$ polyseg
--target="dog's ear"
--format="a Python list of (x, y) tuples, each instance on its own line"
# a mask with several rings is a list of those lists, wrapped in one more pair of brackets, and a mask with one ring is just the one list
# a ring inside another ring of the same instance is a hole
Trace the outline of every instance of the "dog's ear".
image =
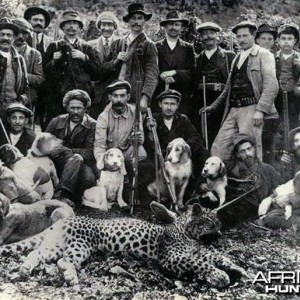
[(125, 166), (125, 161), (123, 156), (122, 158), (121, 173), (122, 175), (126, 175), (127, 173)]
[(220, 162), (220, 168), (219, 173), (221, 178), (225, 176), (227, 172), (225, 164), (222, 162)]
[(183, 150), (180, 157), (180, 163), (186, 163), (189, 159), (191, 156), (191, 151), (190, 147), (187, 143), (183, 146)]
[(200, 216), (202, 213), (202, 209), (200, 205), (201, 204), (195, 203), (192, 208), (192, 215), (195, 216)]
[(101, 159), (97, 162), (97, 167), (99, 170), (103, 170), (105, 165), (105, 160), (107, 159), (108, 153), (109, 152), (105, 152)]
[(165, 162), (168, 158), (168, 156), (172, 148), (172, 147), (169, 142), (169, 145), (167, 147), (165, 157)]

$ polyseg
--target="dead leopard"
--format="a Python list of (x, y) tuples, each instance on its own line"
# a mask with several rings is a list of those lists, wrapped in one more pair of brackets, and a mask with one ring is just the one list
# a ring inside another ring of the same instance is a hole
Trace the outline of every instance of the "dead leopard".
[[(162, 205), (156, 202), (151, 202), (151, 208), (157, 218), (165, 223), (162, 226), (138, 219), (128, 218), (104, 219), (100, 220), (78, 217), (59, 221), (39, 235), (20, 242), (0, 247), (0, 254), (8, 254), (20, 251), (33, 250), (29, 254), (21, 268), (21, 275), (28, 276), (42, 262), (57, 261), (57, 266), (63, 274), (65, 281), (71, 285), (75, 285), (79, 283), (76, 269), (80, 268), (81, 264), (90, 257), (91, 253), (98, 250), (114, 252), (127, 251), (146, 259), (156, 260), (162, 268), (178, 277), (192, 275), (201, 281), (206, 280), (209, 285), (220, 288), (230, 285), (229, 274), (235, 273), (238, 277), (247, 276), (244, 270), (236, 265), (227, 258), (217, 253), (210, 252), (203, 245), (200, 251), (200, 256), (196, 257), (192, 254), (197, 248), (197, 244), (193, 239), (200, 241), (202, 234), (214, 233), (220, 229), (220, 223), (212, 212), (202, 209), (198, 204), (194, 205), (192, 211), (183, 216), (179, 217), (174, 213), (168, 210)], [(199, 230), (194, 230), (197, 226), (194, 221), (200, 225)]]

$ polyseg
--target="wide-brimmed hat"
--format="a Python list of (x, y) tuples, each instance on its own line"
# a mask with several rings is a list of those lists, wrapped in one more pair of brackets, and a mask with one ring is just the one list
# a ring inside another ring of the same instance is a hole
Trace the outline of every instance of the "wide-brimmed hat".
[(172, 98), (177, 100), (177, 102), (180, 102), (181, 100), (181, 95), (178, 91), (171, 89), (167, 89), (169, 90), (166, 90), (161, 93), (157, 96), (157, 100), (160, 101), (161, 101), (166, 98)]
[(8, 117), (11, 113), (18, 111), (24, 113), (26, 117), (31, 118), (29, 117), (33, 116), (33, 112), (28, 108), (21, 103), (11, 103), (6, 109), (6, 113)]
[(114, 26), (116, 30), (118, 27), (118, 20), (116, 16), (113, 12), (107, 11), (101, 12), (97, 19), (96, 24), (96, 26), (99, 30), (101, 22), (111, 22), (115, 25)]
[(124, 80), (119, 80), (115, 81), (106, 87), (106, 92), (110, 94), (114, 91), (117, 90), (122, 89), (126, 89), (130, 94), (131, 88), (131, 86), (129, 82)]
[(255, 36), (256, 39), (259, 38), (260, 34), (263, 33), (269, 33), (273, 35), (274, 39), (274, 41), (277, 37), (277, 31), (269, 26), (268, 24), (264, 23), (262, 24), (258, 27), (256, 34), (256, 38)]
[(5, 29), (9, 29), (13, 31), (14, 35), (18, 35), (21, 31), (20, 29), (17, 25), (13, 24), (11, 20), (10, 19), (5, 17), (0, 20), (0, 30)]
[(287, 30), (291, 32), (295, 37), (298, 43), (299, 41), (299, 28), (294, 24), (285, 24), (281, 26), (280, 26), (278, 30), (278, 36), (280, 36), (283, 32)]
[(68, 10), (64, 12), (59, 25), (62, 30), (63, 25), (67, 22), (71, 21), (75, 21), (79, 23), (81, 30), (83, 27), (83, 23), (78, 13), (74, 10)]
[(250, 21), (243, 21), (239, 23), (232, 29), (232, 32), (236, 34), (236, 33), (238, 29), (246, 27), (251, 28), (255, 30), (257, 30), (257, 28), (256, 24)]
[(136, 13), (139, 13), (144, 15), (147, 22), (152, 16), (152, 14), (151, 13), (147, 13), (144, 9), (144, 5), (140, 3), (133, 3), (129, 5), (127, 11), (128, 9), (128, 11), (127, 15), (123, 16), (123, 21), (127, 23), (132, 15)]
[(166, 19), (160, 22), (160, 25), (163, 26), (164, 26), (170, 22), (178, 22), (178, 21), (182, 22), (184, 26), (186, 26), (190, 23), (189, 22), (188, 20), (181, 17), (178, 11), (174, 10), (170, 10), (166, 15)]
[(200, 32), (204, 30), (212, 30), (218, 32), (222, 31), (222, 29), (218, 24), (211, 22), (205, 22), (201, 24), (196, 28), (197, 32)]
[(17, 25), (20, 29), (22, 33), (31, 33), (33, 30), (33, 28), (31, 24), (23, 18), (17, 18), (12, 20), (13, 24)]
[(44, 9), (40, 7), (35, 7), (35, 6), (27, 8), (24, 13), (24, 17), (26, 20), (30, 20), (32, 16), (36, 15), (41, 14), (44, 16), (45, 20), (45, 28), (47, 28), (50, 23), (51, 17), (49, 13), (49, 12)]

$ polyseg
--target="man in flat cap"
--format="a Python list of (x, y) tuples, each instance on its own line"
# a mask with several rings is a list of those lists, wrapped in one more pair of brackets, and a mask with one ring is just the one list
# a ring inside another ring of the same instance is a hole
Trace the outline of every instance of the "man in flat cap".
[(4, 115), (7, 107), (12, 103), (19, 102), (25, 105), (30, 105), (30, 94), (27, 74), (26, 65), (23, 57), (19, 55), (18, 51), (13, 47), (14, 37), (20, 33), (19, 27), (6, 18), (0, 19), (0, 117)]
[[(160, 73), (158, 86), (155, 93), (156, 96), (165, 90), (165, 86), (168, 85), (172, 89), (176, 90), (181, 93), (181, 103), (179, 107), (179, 111), (189, 116), (191, 112), (191, 105), (190, 101), (192, 82), (192, 73), (195, 66), (195, 55), (193, 45), (180, 39), (180, 35), (185, 27), (189, 24), (188, 20), (180, 16), (176, 10), (167, 12), (166, 19), (161, 21), (160, 25), (165, 28), (166, 37), (165, 38), (155, 43), (158, 51), (158, 57), (159, 73)], [(155, 98), (151, 102), (152, 111), (159, 111), (158, 103)]]
[[(204, 107), (204, 90), (205, 88), (206, 100), (206, 104), (209, 105), (219, 96), (224, 89), (226, 82), (228, 78), (231, 64), (235, 56), (235, 52), (224, 50), (218, 46), (219, 39), (218, 36), (220, 31), (222, 30), (220, 26), (212, 22), (206, 22), (198, 26), (197, 30), (200, 35), (200, 39), (204, 46), (204, 50), (202, 51), (197, 59), (195, 74), (193, 78), (193, 109), (194, 107), (193, 121), (198, 131), (204, 130), (201, 125), (201, 122), (199, 114), (199, 110)], [(220, 128), (222, 118), (224, 111), (224, 107), (221, 107), (219, 110), (212, 113), (208, 116), (207, 123), (207, 128), (208, 148), (209, 150)], [(205, 76), (205, 85), (203, 82), (203, 76)]]
[(148, 38), (144, 31), (144, 25), (152, 16), (152, 14), (145, 11), (142, 3), (133, 3), (128, 6), (128, 13), (123, 17), (123, 21), (129, 25), (130, 29), (130, 33), (112, 43), (111, 50), (108, 63), (104, 63), (105, 69), (113, 73), (114, 79), (126, 80), (130, 83), (132, 88), (131, 93), (130, 102), (133, 103), (140, 101), (141, 110), (145, 111), (150, 102), (151, 99), (157, 85), (159, 73), (158, 66), (158, 59), (157, 50), (153, 41)]
[(44, 9), (40, 7), (36, 7), (34, 6), (26, 9), (24, 13), (24, 18), (31, 24), (33, 28), (33, 32), (31, 36), (28, 36), (28, 37), (27, 41), (30, 46), (36, 49), (40, 52), (43, 57), (49, 45), (53, 42), (53, 38), (52, 38), (48, 36), (44, 33), (45, 29), (49, 26), (51, 18), (49, 12)]
[(33, 116), (33, 112), (21, 103), (13, 103), (8, 106), (6, 110), (7, 124), (6, 129), (7, 135), (6, 137), (4, 133), (1, 129), (0, 138), (0, 147), (4, 144), (10, 143), (14, 146), (19, 149), (21, 153), (25, 156), (27, 155), (27, 151), (30, 149), (35, 138), (35, 134), (32, 130), (28, 128), (29, 119)]
[[(87, 42), (98, 50), (99, 58), (100, 62), (102, 63), (108, 59), (109, 54), (111, 50), (111, 44), (118, 38), (114, 35), (114, 31), (118, 28), (118, 20), (114, 13), (109, 11), (103, 11), (98, 17), (96, 23), (97, 28), (101, 34), (99, 38)], [(93, 118), (97, 119), (98, 116), (103, 110), (108, 103), (108, 96), (105, 90), (106, 86), (110, 84), (113, 81), (112, 76), (102, 76), (102, 78), (94, 82), (93, 83), (95, 95), (91, 105), (90, 114)]]
[(63, 144), (53, 149), (50, 155), (54, 163), (58, 173), (59, 180), (59, 184), (54, 194), (53, 198), (58, 199), (68, 199), (73, 201), (76, 205), (80, 205), (81, 197), (84, 190), (96, 185), (96, 178), (97, 174), (95, 166), (95, 159), (93, 153), (95, 134), (96, 121), (88, 115), (86, 113), (91, 104), (91, 99), (85, 91), (77, 89), (67, 92), (63, 99), (63, 106), (66, 108), (67, 114), (60, 115), (53, 119), (49, 124), (46, 131), (63, 140)]
[(75, 89), (80, 89), (86, 91), (92, 99), (93, 97), (91, 80), (97, 80), (101, 70), (100, 63), (98, 57), (98, 51), (83, 40), (78, 37), (79, 32), (83, 29), (83, 24), (77, 12), (73, 11), (68, 11), (62, 18), (60, 22), (60, 27), (64, 33), (63, 38), (50, 44), (43, 59), (43, 65), (46, 78), (45, 88), (46, 92), (44, 101), (46, 106), (45, 124), (48, 124), (51, 119), (64, 112), (61, 100), (68, 91)]
[(236, 35), (239, 44), (242, 50), (240, 54), (233, 60), (230, 73), (224, 90), (211, 106), (208, 107), (207, 111), (217, 110), (225, 104), (225, 108), (223, 122), (218, 134), (211, 148), (211, 155), (219, 156), (223, 160), (229, 159), (232, 148), (231, 141), (232, 135), (239, 133), (247, 134), (256, 138), (255, 139), (258, 159), (262, 160), (262, 132), (264, 117), (278, 115), (274, 105), (274, 101), (278, 91), (278, 83), (276, 77), (275, 64), (275, 60), (272, 54), (267, 50), (255, 44), (255, 36), (257, 28), (254, 23), (247, 21), (243, 21), (235, 26), (232, 30)]
[(32, 25), (23, 18), (18, 18), (11, 21), (19, 27), (21, 32), (16, 36), (14, 40), (14, 44), (19, 54), (24, 58), (27, 70), (27, 73), (30, 91), (31, 105), (30, 105), (33, 111), (37, 101), (37, 96), (38, 90), (45, 79), (43, 71), (42, 62), (42, 57), (40, 52), (32, 47), (30, 47), (26, 41), (27, 41), (32, 31)]
[(277, 39), (277, 31), (269, 26), (268, 24), (264, 23), (259, 26), (257, 31), (256, 34), (255, 40), (258, 45), (272, 52), (272, 48), (276, 39)]

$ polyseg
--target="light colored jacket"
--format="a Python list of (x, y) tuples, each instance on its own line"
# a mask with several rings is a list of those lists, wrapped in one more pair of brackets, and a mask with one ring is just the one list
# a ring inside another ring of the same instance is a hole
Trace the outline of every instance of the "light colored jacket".
[[(251, 82), (254, 94), (258, 102), (256, 109), (264, 113), (266, 118), (278, 118), (278, 114), (275, 107), (274, 102), (279, 90), (278, 83), (276, 76), (275, 60), (273, 54), (267, 50), (255, 44), (249, 55), (247, 70), (248, 77)], [(239, 58), (238, 54), (232, 62), (230, 73), (224, 90), (221, 95), (217, 98), (211, 106), (214, 110), (218, 110), (221, 105), (226, 101), (226, 104), (223, 119), (223, 123), (229, 112), (230, 108), (230, 100), (232, 76), (234, 67)]]

